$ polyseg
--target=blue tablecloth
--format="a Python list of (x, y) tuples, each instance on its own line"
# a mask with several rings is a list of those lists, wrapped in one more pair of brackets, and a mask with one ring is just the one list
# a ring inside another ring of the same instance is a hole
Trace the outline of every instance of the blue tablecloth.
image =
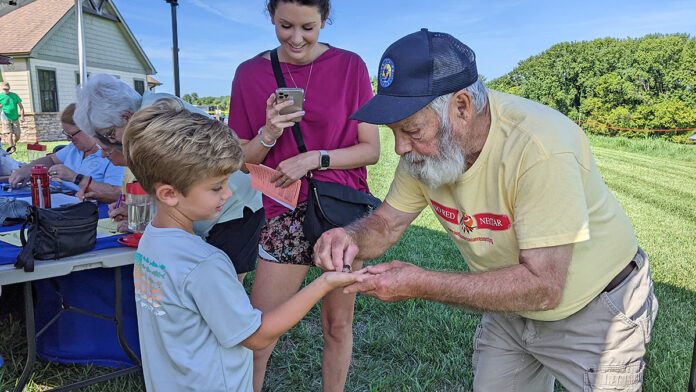
[[(78, 363), (119, 368), (133, 365), (118, 343), (115, 324), (111, 321), (88, 316), (77, 312), (66, 312), (53, 323), (37, 340), (37, 353), (45, 360), (66, 363)], [(77, 308), (112, 317), (114, 313), (114, 270), (100, 268), (76, 272), (66, 276), (35, 281), (34, 286), (36, 297), (35, 313), (36, 331), (40, 331), (53, 317), (61, 311), (61, 300)], [(124, 326), (125, 337), (130, 347), (140, 356), (138, 337), (132, 266), (121, 267)], [(0, 264), (13, 264), (21, 248), (0, 241)], [(124, 246), (117, 242), (118, 235), (97, 239), (95, 250)], [(0, 187), (0, 196), (24, 197), (31, 195), (28, 188), (6, 192)], [(108, 217), (108, 204), (99, 203), (99, 218)], [(0, 232), (20, 229), (21, 225), (0, 226)]]

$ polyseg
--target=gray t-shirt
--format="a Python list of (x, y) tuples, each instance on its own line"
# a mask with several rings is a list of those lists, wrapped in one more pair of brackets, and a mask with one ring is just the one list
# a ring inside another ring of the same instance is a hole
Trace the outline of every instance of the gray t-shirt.
[(261, 312), (253, 308), (230, 260), (225, 253), (208, 244), (199, 237), (179, 229), (154, 227), (150, 223), (144, 233), (135, 256), (134, 277), (139, 334), (145, 382), (148, 391), (252, 391), (253, 352), (239, 344), (256, 331), (261, 324)]

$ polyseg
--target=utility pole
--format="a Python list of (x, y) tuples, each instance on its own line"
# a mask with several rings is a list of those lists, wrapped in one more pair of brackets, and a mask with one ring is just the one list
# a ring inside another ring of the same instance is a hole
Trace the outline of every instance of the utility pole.
[(82, 0), (75, 0), (75, 9), (77, 20), (78, 48), (78, 61), (80, 85), (83, 85), (87, 76), (86, 73), (85, 47), (84, 36), (84, 27), (82, 7)]
[(176, 8), (178, 5), (178, 0), (164, 0), (171, 5), (172, 29), (172, 35), (173, 45), (172, 49), (173, 61), (174, 83), (174, 92), (177, 97), (180, 97), (179, 73), (178, 44), (177, 21), (176, 12)]

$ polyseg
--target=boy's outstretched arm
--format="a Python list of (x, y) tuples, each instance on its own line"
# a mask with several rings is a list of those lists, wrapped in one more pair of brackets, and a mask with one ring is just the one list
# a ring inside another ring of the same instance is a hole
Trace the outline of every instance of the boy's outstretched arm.
[(271, 311), (263, 313), (260, 327), (251, 335), (240, 344), (245, 347), (254, 350), (265, 348), (300, 321), (320, 299), (333, 289), (346, 286), (356, 282), (361, 282), (366, 273), (325, 272), (320, 276), (285, 302)]

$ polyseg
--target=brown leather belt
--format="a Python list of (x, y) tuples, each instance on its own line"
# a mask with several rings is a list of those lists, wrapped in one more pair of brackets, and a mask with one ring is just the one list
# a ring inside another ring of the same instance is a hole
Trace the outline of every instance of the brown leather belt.
[(635, 260), (631, 260), (628, 265), (615, 276), (604, 289), (603, 292), (607, 292), (611, 291), (624, 281), (631, 272), (633, 271), (634, 267), (638, 268)]

